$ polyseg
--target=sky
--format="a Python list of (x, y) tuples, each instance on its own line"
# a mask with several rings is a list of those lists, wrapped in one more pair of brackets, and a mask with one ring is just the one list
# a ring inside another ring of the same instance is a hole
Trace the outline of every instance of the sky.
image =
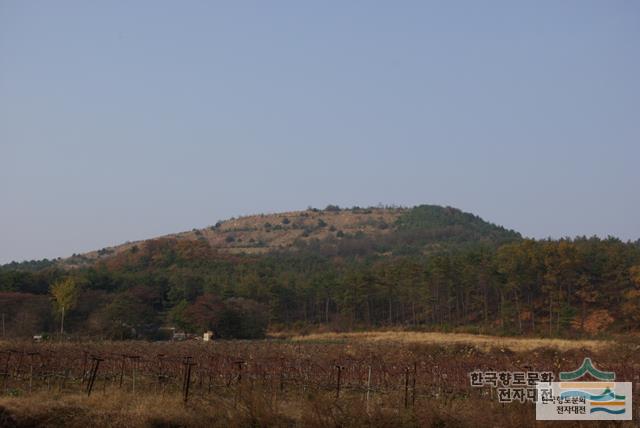
[(391, 204), (410, 206), (424, 203), (454, 206), (534, 238), (592, 235), (640, 239), (640, 3), (635, 1), (276, 1), (0, 1), (0, 262), (63, 257), (112, 245), (210, 225), (233, 216), (294, 210), (337, 204), (341, 206)]

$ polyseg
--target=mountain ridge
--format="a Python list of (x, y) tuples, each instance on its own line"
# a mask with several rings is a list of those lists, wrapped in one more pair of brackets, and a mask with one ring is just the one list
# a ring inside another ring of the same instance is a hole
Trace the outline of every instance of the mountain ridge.
[(585, 238), (536, 241), (455, 208), (430, 205), (342, 209), (333, 205), (326, 208), (233, 218), (209, 227), (123, 245), (65, 259), (0, 266), (0, 301), (10, 334), (26, 336), (38, 331), (55, 332), (60, 310), (52, 290), (65, 286), (74, 291), (74, 306), (66, 309), (65, 327), (78, 334), (114, 338), (161, 338), (163, 326), (175, 326), (190, 332), (211, 330), (223, 337), (262, 337), (267, 328), (319, 328), (340, 329), (392, 327), (430, 328), (554, 336), (591, 335), (616, 331), (636, 331), (640, 312), (640, 246), (615, 239)]
[[(371, 239), (390, 239), (390, 235), (406, 235), (399, 240), (419, 241), (418, 246), (441, 241), (447, 235), (455, 235), (458, 241), (471, 241), (484, 239), (509, 240), (522, 238), (519, 233), (487, 221), (476, 215), (448, 206), (422, 204), (412, 207), (386, 206), (341, 208), (336, 205), (328, 205), (325, 209), (309, 208), (303, 210), (241, 216), (219, 221), (213, 225), (136, 241), (132, 241), (59, 259), (60, 264), (70, 267), (86, 265), (139, 247), (150, 241), (161, 239), (170, 239), (207, 242), (213, 249), (234, 254), (260, 254), (297, 248), (309, 243), (334, 239), (346, 239), (367, 237)], [(420, 251), (414, 244), (409, 244), (413, 251)]]

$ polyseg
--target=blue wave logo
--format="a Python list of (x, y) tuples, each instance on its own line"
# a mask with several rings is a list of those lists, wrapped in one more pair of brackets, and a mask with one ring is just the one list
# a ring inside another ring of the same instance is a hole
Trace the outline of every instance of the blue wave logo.
[(601, 395), (593, 395), (585, 391), (577, 390), (565, 391), (561, 393), (561, 398), (581, 397), (593, 401), (623, 400), (626, 398), (624, 395), (617, 395), (612, 391), (608, 388), (606, 388)]
[(620, 406), (624, 406), (626, 397), (625, 395), (616, 395), (611, 389), (607, 388), (600, 394), (594, 395), (582, 390), (573, 390), (561, 392), (560, 397), (563, 398), (570, 398), (574, 397), (583, 398), (591, 403), (590, 413), (602, 412), (614, 415), (624, 414), (626, 411), (625, 407), (620, 408)]
[(608, 408), (602, 407), (593, 407), (595, 408), (591, 408), (590, 413), (600, 412), (604, 412), (610, 414), (617, 414), (615, 415), (624, 414), (626, 410), (627, 409), (621, 408), (623, 409), (613, 410)]

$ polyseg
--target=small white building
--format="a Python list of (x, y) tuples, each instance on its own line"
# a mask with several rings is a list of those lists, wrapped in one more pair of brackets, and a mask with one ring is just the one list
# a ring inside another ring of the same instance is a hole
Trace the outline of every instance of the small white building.
[(214, 335), (212, 331), (205, 331), (203, 335), (203, 341), (209, 341), (213, 340)]

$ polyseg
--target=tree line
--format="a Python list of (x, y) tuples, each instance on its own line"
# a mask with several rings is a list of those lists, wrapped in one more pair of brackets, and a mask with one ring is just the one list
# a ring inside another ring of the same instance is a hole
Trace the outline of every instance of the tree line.
[[(174, 325), (188, 331), (216, 330), (222, 337), (261, 337), (269, 323), (272, 328), (306, 328), (323, 324), (336, 329), (375, 328), (393, 326), (421, 328), (460, 329), (555, 336), (636, 330), (640, 321), (640, 247), (614, 239), (578, 238), (540, 241), (526, 239), (497, 246), (481, 245), (450, 249), (418, 255), (325, 256), (309, 250), (285, 251), (256, 256), (218, 253), (202, 241), (153, 240), (134, 251), (118, 255), (90, 267), (70, 272), (54, 267), (32, 272), (13, 270), (0, 271), (0, 306), (11, 335), (29, 335), (41, 331), (56, 331), (63, 317), (66, 331), (115, 338), (156, 337), (161, 326)], [(57, 290), (62, 284), (73, 284), (73, 290)]]

